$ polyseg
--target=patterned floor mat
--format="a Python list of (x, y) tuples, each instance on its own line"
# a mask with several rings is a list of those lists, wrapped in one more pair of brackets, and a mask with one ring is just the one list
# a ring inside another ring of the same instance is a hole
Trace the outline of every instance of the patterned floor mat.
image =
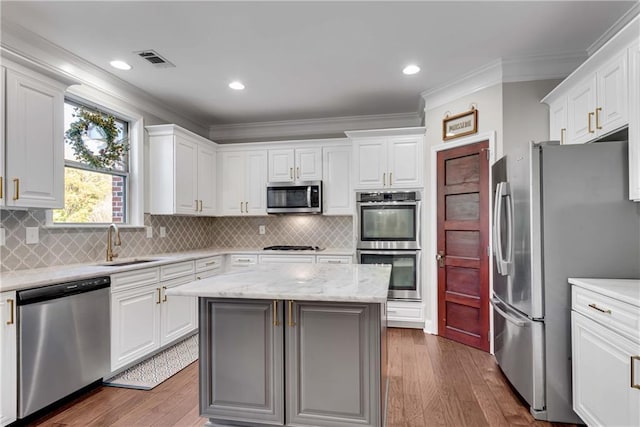
[(132, 388), (146, 390), (152, 389), (198, 359), (198, 335), (196, 334), (184, 340), (148, 359), (132, 367), (109, 379), (104, 381), (105, 386)]

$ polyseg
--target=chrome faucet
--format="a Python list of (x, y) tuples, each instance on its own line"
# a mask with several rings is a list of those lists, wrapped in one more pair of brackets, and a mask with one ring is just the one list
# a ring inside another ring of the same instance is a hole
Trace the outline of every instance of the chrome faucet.
[[(109, 225), (107, 233), (107, 243), (106, 262), (110, 262), (114, 260), (112, 259), (118, 256), (118, 254), (113, 252), (113, 246), (121, 246), (121, 240), (118, 227), (113, 223)], [(115, 241), (113, 241), (113, 231), (115, 231)]]

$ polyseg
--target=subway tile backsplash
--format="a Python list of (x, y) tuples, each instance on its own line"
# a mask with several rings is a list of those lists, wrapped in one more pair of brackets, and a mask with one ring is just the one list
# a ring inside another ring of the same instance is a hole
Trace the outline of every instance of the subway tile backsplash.
[[(145, 229), (121, 229), (122, 246), (115, 248), (120, 257), (124, 258), (213, 247), (218, 248), (259, 248), (272, 245), (307, 245), (337, 248), (351, 248), (353, 244), (353, 222), (351, 216), (277, 216), (255, 217), (219, 217), (215, 218), (171, 216), (158, 216), (145, 214), (144, 225), (153, 227), (153, 238), (147, 238)], [(5, 245), (0, 247), (0, 271), (10, 271), (68, 264), (100, 262), (105, 260), (106, 242), (106, 229), (56, 228), (46, 228), (45, 210), (1, 210), (0, 214), (1, 226), (5, 233)], [(39, 243), (27, 245), (25, 241), (25, 227), (39, 227)], [(260, 224), (266, 226), (266, 233), (262, 236), (258, 232)], [(160, 227), (166, 227), (166, 237), (160, 238)]]

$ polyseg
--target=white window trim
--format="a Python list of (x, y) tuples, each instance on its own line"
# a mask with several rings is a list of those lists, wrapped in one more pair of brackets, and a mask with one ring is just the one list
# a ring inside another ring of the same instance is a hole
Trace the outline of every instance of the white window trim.
[[(104, 100), (97, 102), (67, 93), (66, 97), (72, 101), (91, 106), (96, 105), (102, 110), (106, 110), (129, 122), (129, 167), (128, 222), (124, 224), (118, 224), (118, 228), (144, 228), (144, 118), (140, 113), (132, 111)], [(46, 210), (46, 228), (106, 229), (110, 224), (54, 223), (52, 210)]]

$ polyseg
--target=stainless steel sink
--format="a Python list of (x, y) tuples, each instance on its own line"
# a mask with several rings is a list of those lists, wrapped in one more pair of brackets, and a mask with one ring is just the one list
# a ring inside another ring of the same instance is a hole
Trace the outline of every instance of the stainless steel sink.
[(151, 262), (155, 261), (159, 261), (156, 259), (137, 259), (135, 260), (124, 261), (118, 262), (114, 262), (99, 264), (97, 265), (108, 267), (116, 267), (132, 265)]

